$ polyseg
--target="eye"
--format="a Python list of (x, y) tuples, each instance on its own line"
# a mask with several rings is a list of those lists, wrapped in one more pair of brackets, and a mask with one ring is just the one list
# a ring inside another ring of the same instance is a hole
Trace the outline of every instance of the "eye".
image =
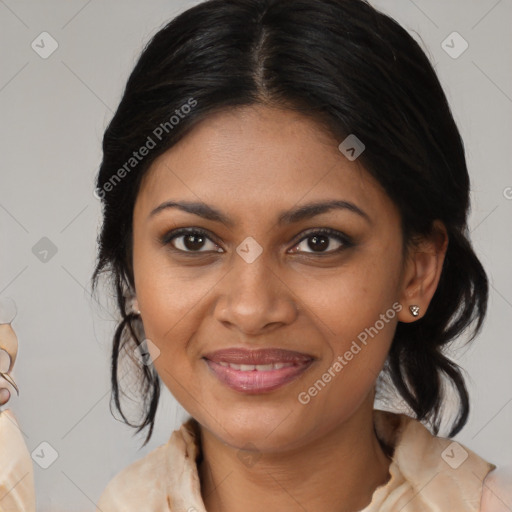
[[(305, 252), (311, 254), (316, 254), (320, 255), (325, 254), (331, 255), (330, 254), (339, 252), (354, 245), (349, 237), (338, 231), (328, 228), (323, 228), (310, 231), (308, 235), (302, 238), (300, 242), (294, 246), (293, 251), (296, 252)], [(338, 246), (331, 250), (325, 250), (332, 246), (330, 239), (335, 239), (338, 245)], [(310, 248), (311, 251), (300, 249), (301, 245), (305, 248)]]
[[(187, 253), (208, 252), (212, 251), (217, 252), (223, 252), (217, 244), (212, 241), (207, 232), (199, 228), (182, 228), (167, 234), (160, 240), (164, 246), (169, 244), (179, 251)], [(208, 242), (210, 242), (210, 247), (208, 247)]]
[[(338, 231), (328, 228), (313, 229), (297, 243), (293, 247), (293, 252), (301, 252), (320, 255), (324, 254), (328, 255), (339, 252), (354, 245), (349, 237)], [(217, 243), (213, 242), (208, 232), (200, 228), (181, 228), (166, 234), (161, 239), (162, 245), (170, 245), (178, 251), (183, 253), (218, 252), (224, 252)], [(335, 241), (335, 249), (331, 248), (333, 238)], [(304, 247), (300, 250), (301, 245)], [(306, 250), (309, 247), (310, 251)]]

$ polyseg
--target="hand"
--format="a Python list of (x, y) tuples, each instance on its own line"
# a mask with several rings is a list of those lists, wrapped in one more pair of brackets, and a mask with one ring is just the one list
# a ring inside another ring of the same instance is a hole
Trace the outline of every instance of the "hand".
[(11, 396), (11, 392), (9, 388), (11, 385), (19, 395), (18, 389), (10, 374), (14, 365), (16, 359), (18, 347), (18, 340), (9, 322), (4, 324), (0, 324), (0, 406), (5, 405), (9, 400)]
[(19, 394), (18, 389), (10, 374), (15, 363), (18, 349), (18, 339), (11, 325), (13, 318), (13, 302), (0, 298), (0, 461), (0, 512), (12, 511), (35, 512), (36, 508), (34, 477), (34, 472), (32, 460), (15, 415), (10, 409), (2, 411), (1, 407), (7, 403), (11, 396), (11, 386)]
[(2, 406), (6, 404), (10, 398), (10, 393), (8, 389), (1, 386), (5, 386), (5, 382), (1, 382), (5, 379), (1, 378), (0, 379), (0, 406)]

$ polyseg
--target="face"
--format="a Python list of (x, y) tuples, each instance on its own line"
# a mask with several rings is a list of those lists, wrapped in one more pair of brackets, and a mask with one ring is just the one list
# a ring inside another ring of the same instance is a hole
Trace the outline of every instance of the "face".
[[(346, 422), (371, 395), (390, 346), (396, 326), (403, 272), (400, 220), (398, 210), (372, 177), (356, 161), (349, 161), (338, 149), (339, 142), (312, 120), (292, 111), (256, 106), (216, 113), (199, 124), (185, 138), (155, 161), (142, 182), (133, 213), (133, 261), (136, 296), (147, 338), (159, 349), (152, 352), (157, 372), (173, 395), (204, 428), (235, 448), (252, 441), (262, 452), (300, 446)], [(202, 203), (202, 208), (174, 207), (169, 203)], [(338, 207), (303, 208), (312, 204), (337, 202)]]

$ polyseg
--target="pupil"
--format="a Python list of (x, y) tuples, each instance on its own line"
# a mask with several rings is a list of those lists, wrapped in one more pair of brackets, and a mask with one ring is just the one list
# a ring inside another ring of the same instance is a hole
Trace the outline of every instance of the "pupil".
[[(309, 243), (309, 247), (313, 250), (321, 253), (321, 249), (325, 249), (328, 245), (328, 239), (329, 238), (324, 235), (319, 235), (321, 236), (316, 236), (310, 237), (310, 240), (314, 242), (313, 243)], [(315, 243), (319, 243), (316, 246)]]
[[(203, 242), (203, 236), (199, 234), (190, 234), (185, 237), (185, 245), (189, 250), (200, 249)], [(194, 239), (196, 239), (196, 242), (194, 244)]]

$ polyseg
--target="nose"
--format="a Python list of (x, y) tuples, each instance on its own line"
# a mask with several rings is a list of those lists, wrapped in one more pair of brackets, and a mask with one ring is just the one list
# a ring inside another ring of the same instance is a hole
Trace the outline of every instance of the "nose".
[(238, 330), (247, 335), (257, 335), (292, 323), (297, 318), (298, 310), (296, 303), (296, 298), (289, 286), (271, 265), (263, 253), (256, 260), (249, 263), (237, 255), (234, 255), (234, 262), (229, 272), (218, 285), (218, 296), (215, 307), (215, 318), (227, 327)]

